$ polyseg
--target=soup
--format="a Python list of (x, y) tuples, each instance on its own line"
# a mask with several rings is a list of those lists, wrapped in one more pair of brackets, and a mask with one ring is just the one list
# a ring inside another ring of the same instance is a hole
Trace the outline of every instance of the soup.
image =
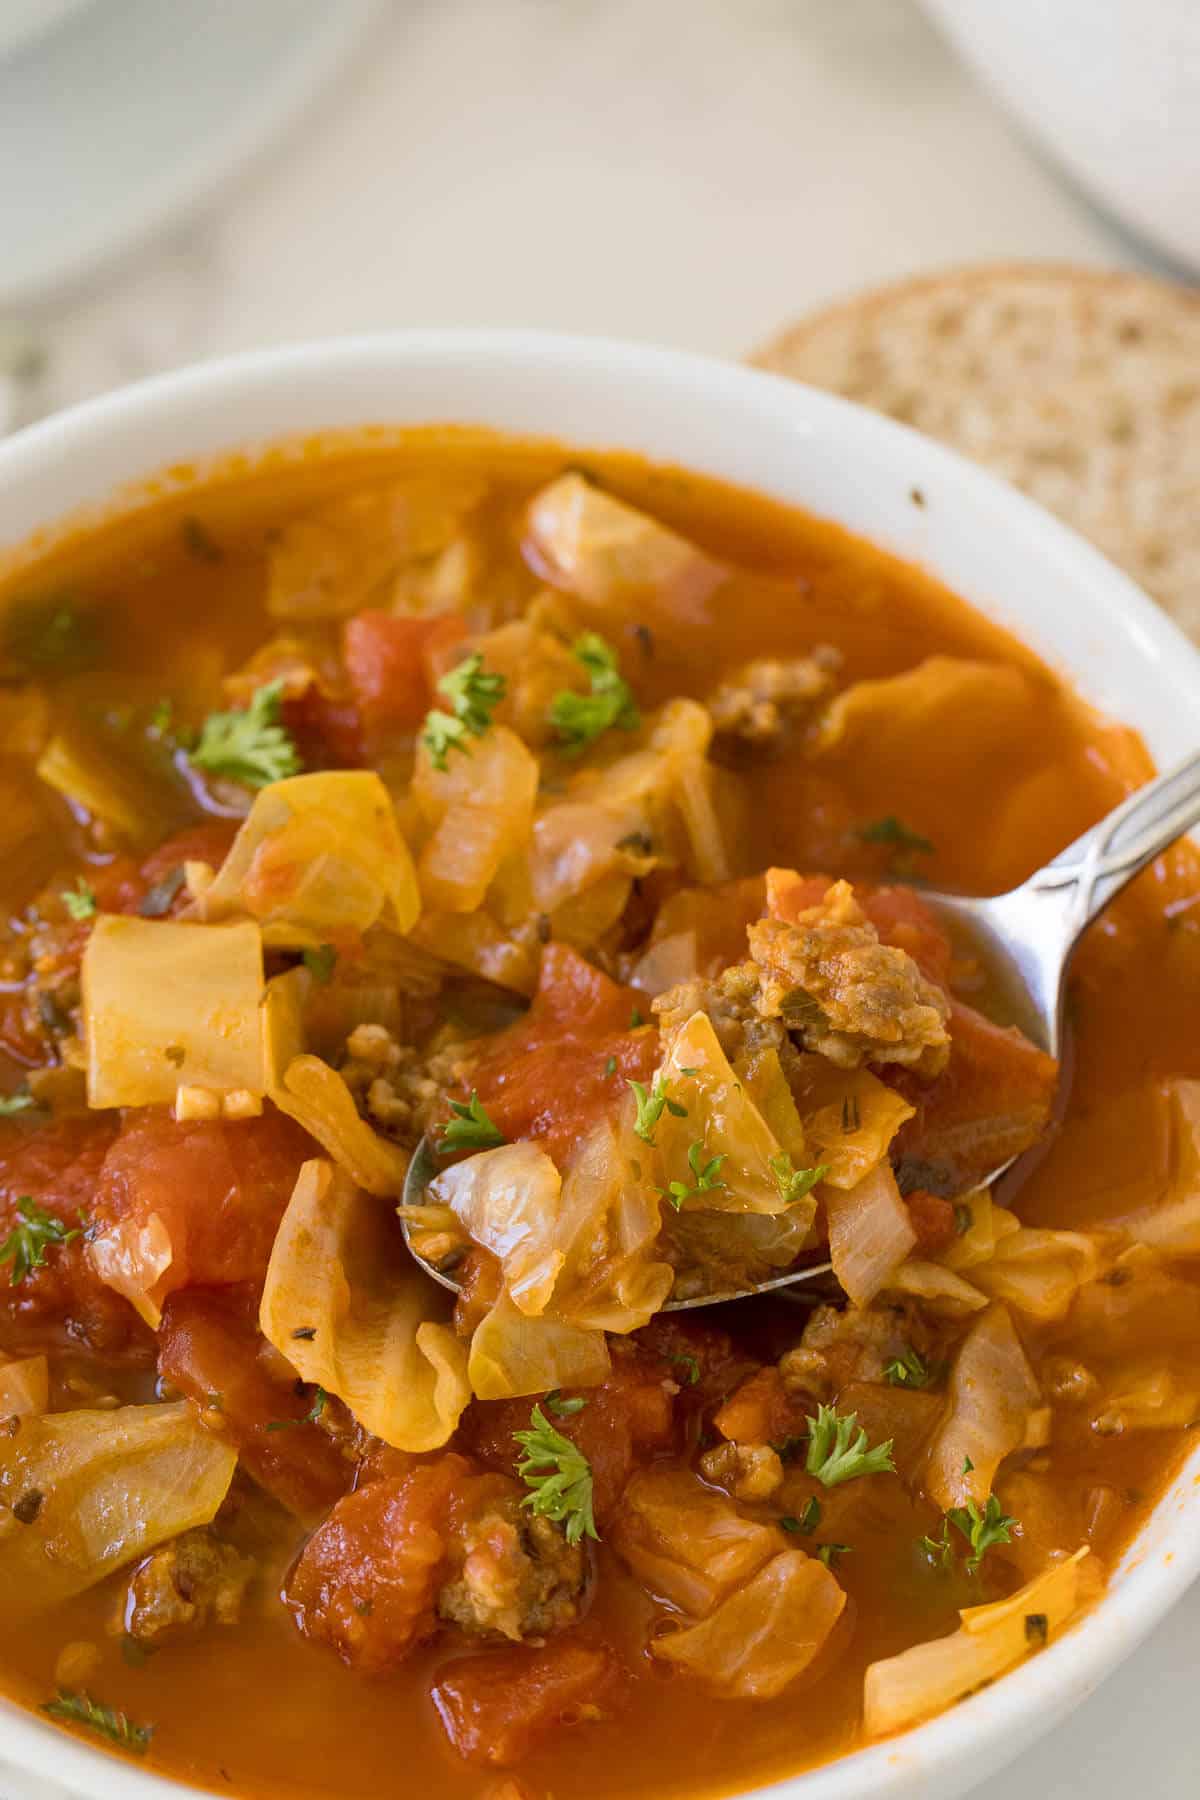
[[(1197, 860), (1186, 844), (1159, 859), (1092, 930), (1071, 970), (1064, 1072), (1018, 1031), (972, 946), (946, 938), (920, 888), (996, 892), (1019, 881), (1152, 772), (1137, 736), (1095, 716), (1026, 651), (920, 572), (832, 526), (678, 471), (479, 436), (434, 433), (229, 467), (11, 563), (3, 584), (0, 1037), (0, 1541), (5, 1691), (99, 1745), (220, 1793), (383, 1799), (410, 1768), (444, 1800), (732, 1793), (804, 1769), (930, 1716), (1037, 1653), (1083, 1616), (1186, 1451), (1200, 1407), (1195, 1271), (1200, 1244)], [(1015, 1182), (989, 1184), (996, 1167), (1034, 1145)]]

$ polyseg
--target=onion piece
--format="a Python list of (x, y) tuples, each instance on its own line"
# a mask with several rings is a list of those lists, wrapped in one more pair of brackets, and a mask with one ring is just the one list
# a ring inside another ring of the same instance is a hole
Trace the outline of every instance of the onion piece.
[(527, 853), (540, 772), (537, 762), (519, 738), (503, 726), (493, 725), (460, 752), (450, 751), (445, 769), (434, 768), (427, 745), (421, 744), (411, 789), (426, 823), (433, 828), (418, 857), (420, 892), (425, 906), (434, 911), (468, 914), (480, 907), (504, 860)]
[(888, 1283), (915, 1246), (918, 1237), (899, 1192), (889, 1161), (883, 1160), (851, 1189), (830, 1188), (825, 1191), (831, 1258), (835, 1275), (855, 1306), (866, 1306)]
[(352, 1095), (343, 1077), (319, 1058), (306, 1054), (294, 1058), (270, 1093), (274, 1104), (303, 1127), (359, 1186), (376, 1195), (397, 1195), (402, 1191), (410, 1155), (374, 1131), (359, 1114)]
[(1003, 1458), (1026, 1444), (1030, 1415), (1040, 1406), (1040, 1388), (1005, 1305), (994, 1303), (974, 1322), (956, 1356), (949, 1380), (950, 1413), (932, 1443), (925, 1485), (930, 1496), (944, 1512), (972, 1501), (985, 1506)]

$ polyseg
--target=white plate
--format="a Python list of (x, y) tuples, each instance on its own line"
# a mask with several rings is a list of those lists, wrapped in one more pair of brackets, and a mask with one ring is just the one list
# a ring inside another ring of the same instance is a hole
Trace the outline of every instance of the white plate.
[(77, 280), (212, 197), (218, 187), (292, 121), (344, 64), (380, 7), (380, 0), (96, 0), (0, 65), (0, 307), (24, 307)]

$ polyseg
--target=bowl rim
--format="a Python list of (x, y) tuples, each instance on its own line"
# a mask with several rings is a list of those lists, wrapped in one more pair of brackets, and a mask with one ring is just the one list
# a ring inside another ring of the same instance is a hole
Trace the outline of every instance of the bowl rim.
[[(49, 481), (65, 491), (61, 508), (27, 518), (14, 540), (121, 490), (121, 476), (150, 477), (188, 450), (189, 433), (233, 451), (287, 439), (288, 429), (219, 431), (227, 409), (289, 417), (331, 403), (343, 380), (378, 382), (387, 414), (386, 383), (442, 375), (460, 395), (474, 381), (516, 394), (523, 380), (548, 393), (561, 383), (562, 428), (539, 434), (569, 443), (636, 450), (654, 461), (708, 469), (710, 459), (693, 457), (681, 419), (700, 396), (701, 410), (724, 411), (744, 429), (851, 449), (949, 498), (983, 529), (1002, 528), (1045, 568), (1084, 588), (1108, 641), (1160, 687), (1166, 713), (1195, 707), (1200, 697), (1200, 653), (1136, 585), (1070, 529), (985, 470), (912, 430), (840, 398), (731, 362), (619, 340), (539, 331), (434, 329), (333, 338), (215, 359), (117, 390), (32, 425), (0, 443), (0, 550), (11, 541), (6, 516), (20, 519)], [(1063, 1637), (985, 1691), (902, 1735), (854, 1750), (830, 1763), (747, 1790), (762, 1800), (855, 1800), (868, 1792), (886, 1797), (960, 1793), (1026, 1747), (1077, 1704), (1138, 1645), (1200, 1573), (1200, 1449), (1186, 1461), (1121, 1564), (1120, 1576), (1097, 1609)], [(140, 1768), (64, 1734), (13, 1701), (0, 1696), (0, 1772), (57, 1780), (88, 1800), (165, 1799), (198, 1789), (171, 1776)], [(572, 424), (573, 405), (583, 399), (600, 408), (599, 387), (621, 382), (637, 394), (626, 437), (597, 436)], [(469, 406), (457, 405), (425, 422), (472, 423)], [(989, 598), (964, 594), (983, 614), (1011, 623)], [(1067, 656), (1063, 673), (1086, 686)], [(770, 493), (770, 484), (746, 480), (742, 485)], [(1145, 1547), (1153, 1526), (1163, 1543)]]

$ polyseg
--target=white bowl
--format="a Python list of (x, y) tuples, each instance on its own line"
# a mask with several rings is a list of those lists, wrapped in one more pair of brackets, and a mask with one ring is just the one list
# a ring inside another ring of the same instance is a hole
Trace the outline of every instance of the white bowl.
[[(811, 508), (928, 567), (990, 616), (1013, 629), (1097, 705), (1139, 728), (1163, 763), (1192, 750), (1200, 701), (1200, 655), (1138, 589), (1081, 539), (996, 479), (905, 428), (830, 396), (737, 366), (635, 345), (534, 333), (428, 332), (351, 339), (244, 356), (147, 382), (55, 417), (0, 444), (0, 551), (74, 510), (102, 504), (115, 488), (175, 464), (327, 428), (453, 422), (553, 437), (583, 449), (623, 448), (689, 467)], [(1200, 1570), (1200, 1451), (1160, 1503), (1098, 1610), (1071, 1633), (998, 1683), (916, 1730), (765, 1790), (775, 1800), (952, 1800), (996, 1770), (1080, 1702), (1146, 1635)], [(194, 1791), (93, 1751), (16, 1707), (0, 1702), (0, 1790), (7, 1800), (53, 1800), (64, 1793), (100, 1800), (160, 1800)]]

